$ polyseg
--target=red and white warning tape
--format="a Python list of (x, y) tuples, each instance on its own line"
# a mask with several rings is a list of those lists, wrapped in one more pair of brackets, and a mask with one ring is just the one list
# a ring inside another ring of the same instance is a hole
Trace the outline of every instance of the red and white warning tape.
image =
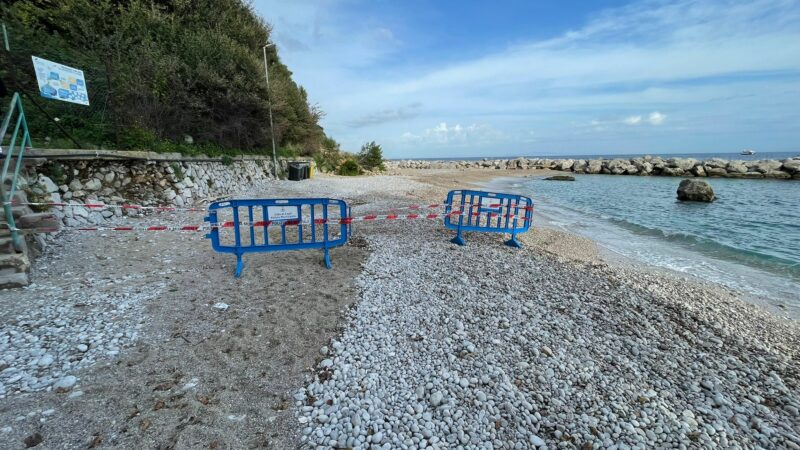
[[(478, 217), (484, 215), (489, 219), (499, 219), (518, 220), (524, 223), (528, 220), (525, 216), (517, 216), (513, 214), (482, 213), (478, 212), (466, 213), (459, 211), (454, 211), (449, 213), (421, 214), (403, 214), (369, 215), (353, 217), (322, 219), (315, 219), (313, 224), (318, 225), (330, 224), (335, 225), (341, 224), (346, 225), (355, 222), (365, 222), (385, 220), (435, 220), (448, 217), (469, 216)], [(142, 226), (115, 226), (81, 227), (43, 228), (28, 229), (10, 228), (4, 224), (0, 224), (0, 229), (9, 229), (15, 231), (40, 232), (71, 231), (190, 231), (194, 232), (228, 228), (235, 228), (237, 224), (234, 220), (200, 225), (180, 225), (174, 226), (164, 225)], [(251, 222), (239, 221), (238, 227), (247, 227), (258, 228), (274, 226), (289, 226), (310, 225), (312, 221), (304, 220), (271, 220)]]
[[(52, 207), (60, 207), (65, 208), (80, 207), (97, 210), (112, 209), (135, 210), (140, 210), (164, 212), (206, 212), (208, 205), (196, 205), (192, 207), (158, 206), (149, 206), (133, 204), (79, 203), (49, 202), (5, 202), (4, 205), (21, 206)], [(496, 208), (505, 207), (518, 208), (521, 210), (533, 210), (533, 205), (518, 206), (515, 204), (504, 204), (500, 203), (494, 204), (443, 204), (411, 205), (387, 208), (389, 212), (408, 210), (414, 211), (428, 209), (438, 209), (447, 207), (458, 208), (476, 207), (487, 208)]]
[(443, 203), (445, 204), (440, 204), (418, 205), (414, 204), (406, 206), (394, 207), (389, 207), (387, 211), (394, 212), (392, 211), (411, 210), (438, 209), (447, 207), (456, 208), (467, 208), (471, 207), (490, 208), (506, 208), (504, 207), (518, 208), (522, 211), (533, 210), (533, 205), (518, 205), (514, 203), (508, 204), (499, 203), (493, 204), (489, 204), (467, 203), (463, 204), (457, 203), (451, 204)]

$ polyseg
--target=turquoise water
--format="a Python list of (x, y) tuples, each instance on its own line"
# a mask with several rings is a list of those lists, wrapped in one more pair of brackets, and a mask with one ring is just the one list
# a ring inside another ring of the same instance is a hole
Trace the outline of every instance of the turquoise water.
[(611, 250), (656, 265), (684, 272), (764, 296), (787, 301), (800, 308), (800, 181), (708, 179), (718, 198), (714, 203), (677, 202), (676, 193), (680, 178), (591, 175), (576, 176), (576, 182), (545, 181), (539, 178), (505, 180), (514, 189), (531, 195), (536, 203), (539, 214), (552, 223), (593, 238)]

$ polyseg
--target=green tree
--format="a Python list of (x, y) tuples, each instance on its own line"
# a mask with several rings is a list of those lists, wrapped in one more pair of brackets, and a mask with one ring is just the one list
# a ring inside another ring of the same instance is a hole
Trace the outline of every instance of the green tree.
[(381, 146), (372, 141), (361, 146), (361, 150), (358, 155), (358, 161), (362, 167), (368, 170), (377, 170), (384, 171), (385, 169)]
[[(31, 65), (31, 54), (83, 69), (86, 76), (91, 106), (85, 107), (56, 101), (38, 100), (40, 104), (84, 144), (156, 150), (183, 150), (185, 136), (192, 136), (195, 148), (271, 153), (267, 98), (272, 100), (276, 143), (282, 147), (296, 146), (304, 156), (316, 152), (325, 136), (319, 121), (323, 114), (319, 107), (309, 103), (307, 91), (292, 80), (292, 73), (281, 61), (275, 47), (269, 48), (267, 56), (270, 75), (270, 90), (268, 94), (264, 77), (262, 47), (272, 34), (272, 27), (254, 13), (248, 1), (234, 0), (9, 0), (0, 7), (0, 19), (10, 28), (11, 54), (0, 50), (0, 75), (12, 91), (23, 91), (38, 97), (36, 80)], [(35, 140), (58, 133), (36, 108), (25, 108)]]

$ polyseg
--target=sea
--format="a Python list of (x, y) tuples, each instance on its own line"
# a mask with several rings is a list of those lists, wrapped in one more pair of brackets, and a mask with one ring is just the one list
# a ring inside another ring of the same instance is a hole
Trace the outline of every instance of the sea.
[[(764, 305), (779, 315), (800, 319), (800, 180), (740, 180), (716, 178), (707, 179), (718, 198), (714, 203), (678, 202), (675, 194), (681, 178), (601, 175), (575, 175), (575, 182), (546, 181), (541, 177), (517, 178), (499, 178), (486, 185), (488, 189), (501, 192), (516, 192), (529, 195), (536, 205), (534, 225), (547, 225), (589, 237), (608, 253), (636, 263), (644, 263), (653, 268), (667, 270), (703, 281), (718, 283), (744, 293), (747, 300)], [(699, 159), (717, 155), (690, 155)]]
[(793, 157), (800, 156), (800, 150), (789, 152), (758, 152), (753, 155), (740, 155), (740, 153), (679, 153), (661, 154), (651, 153), (629, 154), (561, 154), (557, 155), (537, 154), (526, 154), (502, 156), (455, 157), (400, 158), (392, 158), (388, 160), (405, 160), (409, 159), (427, 161), (470, 161), (487, 159), (491, 160), (504, 159), (512, 159), (520, 157), (530, 158), (565, 159), (607, 159), (620, 158), (627, 159), (636, 157), (651, 156), (659, 156), (665, 159), (672, 158), (694, 158), (700, 160), (705, 160), (715, 158), (719, 158), (729, 160), (761, 160), (770, 159), (781, 160)]

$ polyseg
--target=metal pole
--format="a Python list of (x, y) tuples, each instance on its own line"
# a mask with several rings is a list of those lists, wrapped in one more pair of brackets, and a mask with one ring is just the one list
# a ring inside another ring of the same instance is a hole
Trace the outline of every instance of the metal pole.
[(267, 44), (263, 47), (263, 51), (265, 70), (265, 75), (267, 87), (268, 104), (269, 116), (269, 120), (271, 139), (273, 156), (274, 170), (274, 175), (277, 180), (278, 177), (278, 163), (276, 153), (276, 149), (274, 133), (273, 120), (271, 102), (271, 97), (269, 83), (269, 77), (267, 59), (266, 48), (275, 44)]
[(4, 40), (5, 50), (10, 53), (10, 48), (9, 44), (7, 31), (5, 23), (2, 23), (2, 28)]

